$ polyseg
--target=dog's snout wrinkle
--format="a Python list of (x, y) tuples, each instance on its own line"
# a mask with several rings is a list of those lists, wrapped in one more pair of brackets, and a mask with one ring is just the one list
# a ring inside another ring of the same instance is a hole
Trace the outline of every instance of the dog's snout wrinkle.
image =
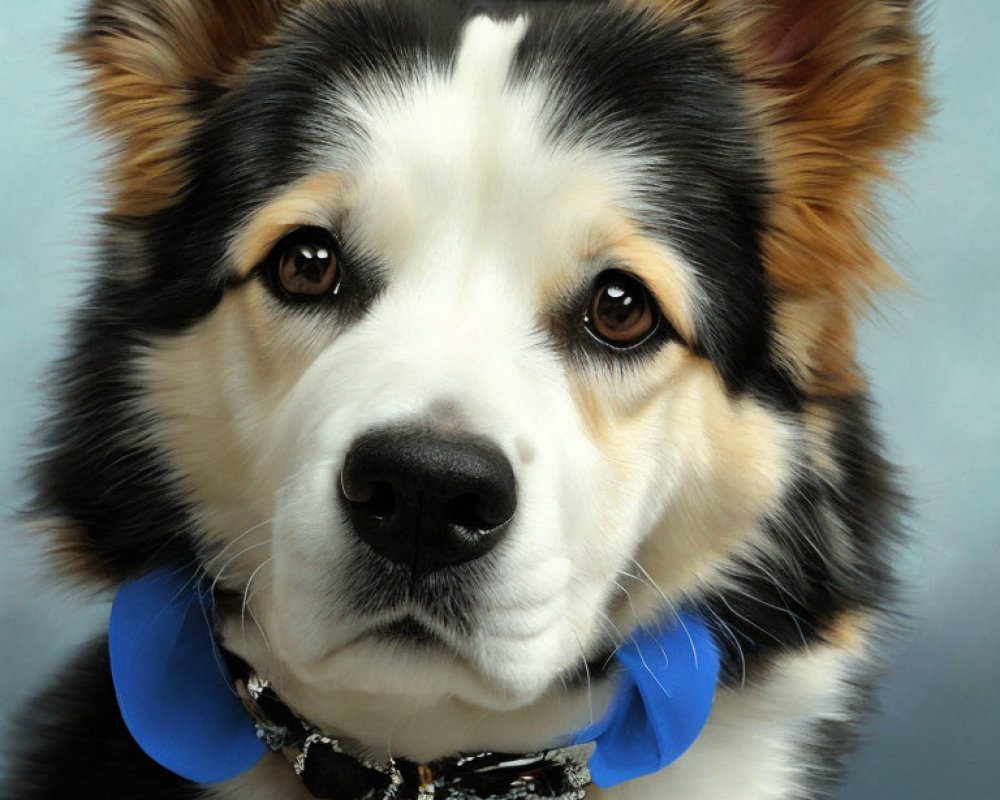
[(341, 497), (354, 532), (380, 555), (409, 567), (415, 579), (435, 569), (476, 559), (490, 551), (503, 537), (517, 507), (517, 487), (512, 465), (499, 448), (487, 439), (463, 433), (411, 428), (386, 428), (368, 432), (357, 439), (346, 456), (340, 479)]

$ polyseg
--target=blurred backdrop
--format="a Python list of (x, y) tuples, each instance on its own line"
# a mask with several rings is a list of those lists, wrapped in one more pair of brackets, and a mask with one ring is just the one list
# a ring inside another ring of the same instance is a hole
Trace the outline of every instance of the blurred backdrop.
[[(933, 92), (939, 108), (929, 136), (902, 167), (903, 187), (886, 195), (895, 220), (888, 246), (910, 289), (885, 299), (882, 315), (862, 331), (862, 358), (869, 368), (891, 457), (905, 469), (907, 489), (914, 498), (913, 539), (898, 565), (907, 587), (908, 626), (891, 645), (881, 704), (841, 800), (975, 800), (1000, 796), (995, 777), (1000, 713), (1000, 579), (1000, 226), (1000, 71), (996, 48), (1000, 4), (989, 0), (941, 0), (925, 19), (934, 45)], [(0, 486), (0, 554), (0, 741), (7, 741), (10, 715), (55, 672), (71, 648), (106, 622), (107, 601), (65, 593), (44, 573), (37, 550), (10, 518), (26, 496), (19, 478), (29, 457), (32, 426), (41, 414), (47, 365), (58, 355), (66, 319), (86, 270), (90, 215), (95, 204), (99, 147), (77, 127), (72, 70), (54, 52), (81, 0), (6, 1), (0, 36)]]

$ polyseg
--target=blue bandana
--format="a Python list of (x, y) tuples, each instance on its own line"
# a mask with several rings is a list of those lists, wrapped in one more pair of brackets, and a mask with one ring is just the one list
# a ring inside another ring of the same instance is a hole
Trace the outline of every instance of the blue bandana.
[[(268, 749), (256, 736), (254, 723), (235, 692), (214, 637), (212, 600), (189, 573), (162, 569), (122, 588), (114, 600), (108, 629), (112, 675), (123, 720), (139, 745), (153, 760), (182, 777), (200, 784), (228, 780), (252, 768)], [(705, 624), (695, 616), (681, 613), (670, 625), (637, 629), (615, 655), (621, 669), (617, 690), (603, 718), (571, 737), (571, 744), (596, 743), (589, 764), (593, 784), (603, 788), (658, 771), (679, 757), (696, 739), (708, 719), (719, 670), (718, 651)]]

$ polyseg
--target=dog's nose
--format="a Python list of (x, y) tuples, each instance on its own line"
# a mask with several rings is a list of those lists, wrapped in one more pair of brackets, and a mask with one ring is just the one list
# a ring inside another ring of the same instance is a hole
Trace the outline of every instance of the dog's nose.
[(385, 558), (411, 567), (415, 578), (434, 569), (475, 559), (490, 551), (502, 538), (516, 509), (517, 493), (513, 467), (499, 448), (483, 438), (428, 430), (389, 428), (367, 432), (354, 442), (346, 457), (341, 476), (341, 492), (349, 519), (357, 535)]

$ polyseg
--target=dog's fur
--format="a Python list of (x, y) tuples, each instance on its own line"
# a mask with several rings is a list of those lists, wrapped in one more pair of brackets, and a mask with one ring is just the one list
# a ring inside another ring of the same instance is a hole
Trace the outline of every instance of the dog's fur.
[[(689, 800), (823, 797), (836, 783), (867, 695), (873, 644), (891, 587), (888, 550), (897, 531), (897, 498), (871, 426), (864, 382), (853, 359), (852, 317), (891, 275), (873, 248), (873, 194), (889, 160), (918, 129), (924, 109), (922, 44), (909, 0), (644, 0), (469, 3), (451, 0), (92, 0), (71, 49), (87, 70), (95, 121), (112, 143), (100, 268), (76, 321), (36, 479), (35, 525), (47, 534), (69, 575), (91, 586), (115, 586), (156, 566), (195, 567), (217, 586), (223, 643), (275, 682), (283, 699), (308, 719), (379, 754), (424, 759), (475, 749), (523, 751), (553, 743), (600, 712), (613, 687), (601, 664), (636, 624), (691, 607), (710, 623), (723, 655), (723, 676), (707, 728), (689, 752), (662, 772), (598, 794)], [(518, 509), (502, 544), (481, 558), (414, 579), (353, 536), (335, 490), (346, 452), (364, 431), (398, 425), (486, 438), (503, 452), (517, 476)], [(26, 711), (33, 732), (7, 797), (274, 800), (307, 797), (286, 763), (274, 757), (226, 785), (194, 787), (151, 763), (131, 741), (117, 713), (101, 642)], [(299, 304), (278, 292), (259, 267), (286, 231), (306, 224), (336, 231), (344, 245), (341, 292), (323, 303)], [(584, 319), (596, 277), (609, 267), (635, 274), (654, 295), (665, 322), (639, 347), (617, 351), (589, 335)], [(374, 630), (404, 616), (417, 620), (431, 644)]]

